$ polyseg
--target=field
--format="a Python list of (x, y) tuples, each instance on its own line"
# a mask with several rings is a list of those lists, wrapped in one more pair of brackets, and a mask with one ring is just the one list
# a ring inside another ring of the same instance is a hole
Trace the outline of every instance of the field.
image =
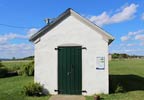
[(3, 61), (2, 64), (11, 71), (21, 69), (19, 68), (24, 66), (22, 65), (24, 65), (32, 61), (33, 60), (20, 60), (18, 61)]
[[(124, 93), (113, 93), (113, 91), (111, 91), (112, 93), (108, 95), (101, 94), (100, 97), (101, 95), (102, 100), (143, 100), (144, 96), (144, 60), (134, 59), (136, 60), (116, 60), (110, 61), (110, 89), (113, 90), (117, 87), (117, 83), (118, 84), (123, 87)], [(14, 76), (16, 77), (0, 78), (0, 100), (48, 100), (49, 96), (37, 97), (28, 97), (22, 94), (23, 86), (29, 83), (29, 82), (33, 82), (33, 77), (19, 76)], [(2, 62), (7, 68), (12, 70), (18, 67), (18, 68), (22, 66), (24, 64), (29, 62), (30, 61), (23, 62), (23, 61), (21, 62)], [(87, 96), (86, 99), (89, 100), (93, 100), (93, 96)]]

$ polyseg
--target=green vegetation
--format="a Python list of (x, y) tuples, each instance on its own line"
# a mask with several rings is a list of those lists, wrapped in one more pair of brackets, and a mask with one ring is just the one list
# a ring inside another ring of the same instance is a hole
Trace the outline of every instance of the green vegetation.
[[(123, 93), (118, 93), (106, 95), (102, 94), (100, 96), (101, 100), (143, 100), (144, 96), (144, 91), (133, 91), (129, 92)], [(94, 96), (88, 96), (87, 95), (86, 100), (94, 100)]]
[(33, 76), (34, 74), (34, 61), (30, 62), (26, 64), (22, 67), (20, 68), (19, 75), (29, 76)]
[(43, 92), (43, 86), (42, 86), (38, 83), (29, 83), (28, 85), (24, 86), (24, 91), (23, 91), (25, 95), (30, 96), (43, 96), (44, 95)]
[(30, 77), (20, 76), (14, 76), (16, 77), (1, 78), (0, 79), (0, 100), (48, 100), (49, 96), (37, 97), (32, 97), (26, 96), (22, 93), (23, 89), (23, 87), (27, 85), (28, 83), (33, 82), (33, 77), (31, 76), (32, 77), (28, 76)]
[(15, 59), (18, 60), (34, 60), (34, 56), (27, 56), (29, 57), (19, 58), (21, 59)]
[(114, 60), (110, 61), (109, 65), (110, 67), (109, 66), (110, 70), (109, 68), (110, 72), (110, 75), (136, 75), (142, 77), (144, 77), (144, 71), (143, 73), (144, 69), (144, 59), (131, 59), (129, 60)]
[[(144, 59), (136, 59), (124, 60), (120, 59), (122, 60), (114, 60), (110, 61), (109, 66), (110, 64), (110, 90), (111, 94), (107, 95), (102, 94), (100, 95), (103, 100), (143, 100), (144, 96)], [(87, 100), (93, 100), (94, 96), (89, 96), (88, 95)], [(122, 92), (120, 93), (113, 93), (115, 92)]]
[[(110, 86), (111, 94), (108, 95), (100, 94), (100, 97), (104, 99), (101, 100), (143, 100), (144, 96), (144, 60), (136, 59), (132, 60), (132, 59), (130, 60), (114, 60), (110, 61)], [(49, 96), (36, 97), (32, 97), (26, 96), (20, 91), (23, 91), (23, 87), (27, 85), (29, 82), (33, 82), (33, 77), (31, 76), (14, 76), (16, 77), (0, 78), (0, 100), (48, 100)], [(23, 64), (27, 64), (31, 61), (20, 62), (16, 62), (1, 62), (7, 67), (5, 68), (11, 69), (15, 68), (15, 65), (21, 67), (23, 67)], [(93, 100), (94, 98), (94, 96), (86, 96), (86, 99), (89, 100)], [(119, 93), (120, 92), (125, 92), (123, 93)], [(114, 93), (114, 92), (118, 92), (118, 93)]]
[(10, 71), (20, 70), (20, 68), (27, 64), (31, 62), (33, 60), (19, 60), (17, 61), (2, 61), (1, 63)]
[(134, 58), (144, 58), (144, 56), (133, 55), (129, 55), (124, 53), (113, 53), (115, 54), (111, 54), (113, 59), (121, 59)]
[(4, 77), (15, 76), (20, 75), (29, 76), (33, 76), (34, 74), (34, 61), (32, 60), (22, 60), (24, 61), (20, 60), (16, 61), (17, 60), (13, 61), (4, 61), (1, 63), (0, 61), (0, 77)]

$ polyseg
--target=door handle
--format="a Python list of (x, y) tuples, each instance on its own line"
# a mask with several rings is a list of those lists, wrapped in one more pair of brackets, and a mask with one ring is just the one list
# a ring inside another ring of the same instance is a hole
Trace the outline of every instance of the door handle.
[(70, 74), (70, 72), (67, 72), (68, 77)]
[(72, 72), (67, 72), (68, 77), (71, 73)]
[(67, 72), (68, 77), (73, 71), (73, 65), (71, 65), (70, 70), (71, 71)]

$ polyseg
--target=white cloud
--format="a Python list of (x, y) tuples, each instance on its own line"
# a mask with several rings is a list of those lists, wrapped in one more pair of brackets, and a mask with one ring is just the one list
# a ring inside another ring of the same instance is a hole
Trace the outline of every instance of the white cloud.
[(142, 42), (141, 41), (140, 46), (144, 46), (144, 42)]
[(108, 24), (110, 19), (108, 14), (105, 12), (104, 12), (100, 15), (96, 16), (92, 16), (88, 19), (97, 25), (101, 26), (105, 24)]
[(124, 7), (118, 12), (112, 15), (113, 16), (108, 15), (108, 13), (107, 12), (103, 12), (103, 13), (97, 16), (92, 16), (88, 18), (89, 20), (100, 26), (102, 26), (106, 24), (120, 23), (121, 22), (132, 19), (133, 17), (134, 19), (134, 14), (136, 13), (138, 5), (134, 4), (131, 4), (131, 5)]
[(136, 46), (136, 44), (132, 43), (130, 43), (126, 45), (129, 47), (134, 46)]
[(23, 43), (19, 44), (10, 44), (0, 45), (0, 54), (2, 58), (8, 58), (17, 57), (17, 58), (29, 56), (33, 55), (33, 53), (34, 49), (32, 44), (28, 44)]
[(144, 40), (144, 34), (139, 34), (141, 35), (136, 35), (135, 38), (137, 40)]
[[(129, 32), (124, 36), (123, 36), (120, 38), (122, 42), (122, 44), (117, 47), (116, 48), (116, 49), (111, 52), (123, 53), (134, 54), (144, 55), (144, 46), (143, 48), (144, 44), (144, 30), (138, 30), (133, 32)], [(123, 42), (126, 41), (128, 42)]]
[(128, 35), (130, 36), (139, 34), (144, 33), (144, 30), (140, 30), (133, 32), (129, 32)]
[(3, 43), (7, 42), (9, 40), (16, 39), (17, 38), (22, 39), (26, 39), (28, 37), (26, 35), (22, 35), (13, 33), (7, 33), (9, 34), (0, 35), (0, 44)]
[(144, 12), (141, 17), (142, 20), (144, 20)]
[(133, 32), (129, 32), (124, 36), (123, 36), (120, 38), (122, 42), (129, 40), (144, 40), (144, 30), (142, 29), (140, 30), (138, 30)]
[(0, 44), (3, 44), (9, 41), (9, 40), (18, 39), (27, 39), (32, 35), (38, 31), (38, 29), (34, 28), (32, 28), (28, 30), (26, 35), (19, 34), (15, 33), (9, 33), (2, 35), (0, 35)]
[(110, 51), (112, 53), (125, 53), (133, 55), (135, 54), (136, 55), (144, 55), (144, 48), (140, 48), (130, 47), (127, 47), (123, 48), (117, 48)]
[[(116, 53), (114, 52), (118, 53), (124, 53), (133, 54), (144, 55), (144, 29), (140, 29), (142, 30), (138, 30), (133, 32), (129, 32), (124, 36), (123, 36), (120, 38), (122, 42), (121, 44), (114, 48), (116, 49), (111, 51), (111, 52)], [(124, 42), (125, 41), (127, 42)]]
[[(29, 43), (27, 43), (28, 39), (28, 36), (31, 34), (35, 33), (37, 30), (38, 29), (36, 29), (34, 28), (30, 29), (26, 32), (24, 33), (28, 33), (24, 35), (16, 33), (9, 33), (2, 35), (0, 35), (0, 58), (10, 58), (14, 57), (19, 58), (33, 55), (34, 49), (33, 50), (33, 45)], [(19, 40), (21, 40), (22, 38), (25, 42), (26, 43), (22, 42), (24, 43), (19, 43), (16, 41)], [(18, 39), (16, 40), (14, 39)], [(12, 41), (14, 42), (11, 42)]]
[(36, 28), (32, 28), (30, 29), (29, 29), (27, 33), (29, 38), (39, 30)]
[(122, 11), (118, 13), (113, 15), (111, 18), (111, 22), (114, 23), (120, 22), (131, 19), (132, 17), (133, 19), (135, 12), (136, 14), (136, 9), (138, 6), (139, 5), (132, 4), (131, 5), (126, 7), (122, 9)]
[(128, 50), (125, 50), (123, 51), (127, 53), (132, 52), (144, 52), (144, 49), (126, 49)]
[(121, 39), (121, 41), (125, 41), (129, 40), (129, 37), (127, 36), (123, 36), (119, 39)]

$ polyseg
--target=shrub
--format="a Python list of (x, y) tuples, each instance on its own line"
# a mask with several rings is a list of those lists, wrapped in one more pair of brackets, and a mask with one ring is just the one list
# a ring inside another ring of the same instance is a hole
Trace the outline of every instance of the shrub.
[(38, 83), (30, 83), (26, 86), (24, 86), (24, 91), (23, 91), (25, 95), (30, 96), (42, 96), (43, 94), (43, 86), (42, 86)]
[(29, 63), (24, 65), (23, 66), (18, 73), (20, 75), (29, 76), (33, 76), (34, 74), (34, 61), (33, 61)]

